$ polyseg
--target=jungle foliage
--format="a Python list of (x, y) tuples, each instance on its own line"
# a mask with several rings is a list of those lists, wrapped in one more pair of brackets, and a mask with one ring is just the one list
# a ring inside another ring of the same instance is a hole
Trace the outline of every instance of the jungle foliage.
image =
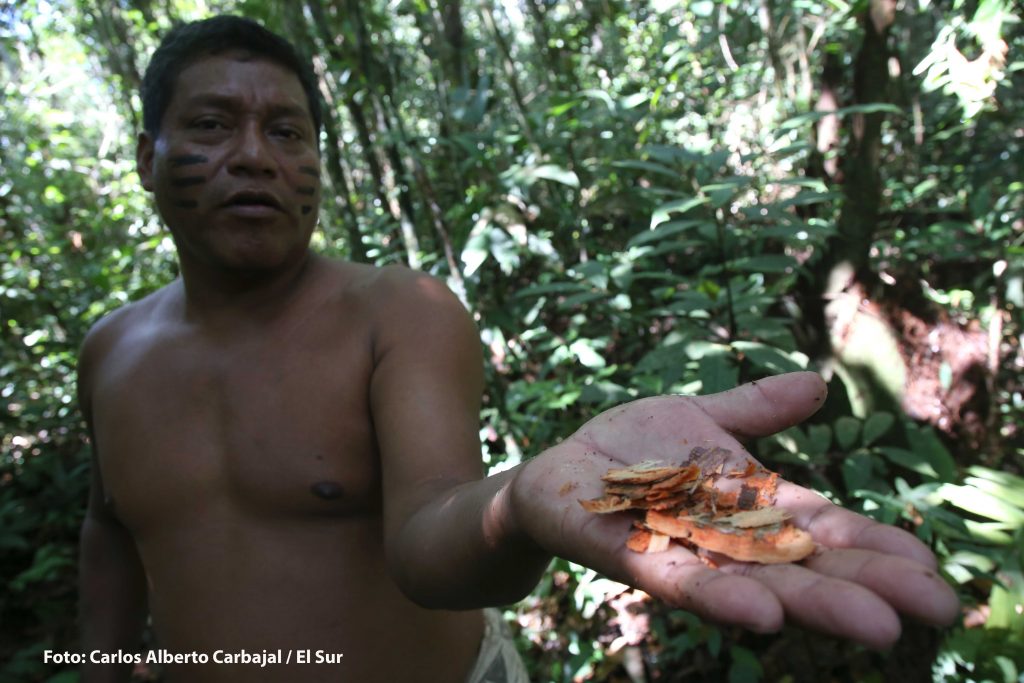
[(378, 264), (404, 263), (444, 278), (476, 318), (489, 363), (480, 437), (491, 470), (513, 465), (571, 432), (593, 413), (614, 403), (663, 392), (710, 393), (759, 377), (805, 367), (830, 378), (830, 402), (810, 423), (750, 446), (766, 463), (844, 505), (915, 532), (937, 550), (944, 574), (963, 596), (964, 622), (942, 633), (912, 625), (892, 653), (879, 654), (793, 629), (769, 638), (704, 623), (569, 563), (557, 560), (531, 598), (506, 610), (537, 681), (1018, 681), (1024, 673), (1024, 413), (1020, 311), (1024, 303), (1024, 44), (1020, 7), (1009, 0), (721, 0), (167, 0), (0, 1), (0, 344), (0, 418), (3, 422), (0, 490), (0, 682), (72, 683), (78, 674), (42, 663), (42, 650), (74, 648), (76, 544), (88, 484), (89, 446), (75, 403), (75, 356), (84, 334), (102, 315), (165, 284), (176, 275), (173, 246), (133, 171), (140, 75), (160, 36), (176, 23), (226, 10), (258, 19), (288, 36), (313, 58), (327, 107), (322, 159), (328, 187), (314, 246), (326, 254)]

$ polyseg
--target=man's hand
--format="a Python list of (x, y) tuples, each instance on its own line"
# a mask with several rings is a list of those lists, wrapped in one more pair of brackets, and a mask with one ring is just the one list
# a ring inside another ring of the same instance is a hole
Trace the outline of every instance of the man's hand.
[(926, 546), (910, 534), (840, 508), (812, 491), (784, 481), (779, 483), (776, 506), (791, 512), (795, 525), (810, 532), (821, 550), (798, 564), (762, 565), (723, 560), (717, 570), (706, 567), (692, 551), (675, 544), (665, 553), (639, 554), (624, 547), (635, 517), (630, 512), (599, 515), (586, 512), (577, 501), (603, 495), (601, 476), (609, 469), (652, 459), (679, 465), (695, 446), (727, 448), (735, 459), (725, 470), (751, 460), (739, 441), (778, 432), (810, 416), (822, 405), (827, 391), (822, 379), (813, 373), (795, 373), (758, 381), (723, 393), (695, 398), (674, 396), (641, 400), (609, 410), (593, 419), (571, 437), (522, 466), (512, 486), (512, 505), (518, 524), (546, 551), (595, 569), (612, 578), (637, 587), (662, 600), (715, 621), (741, 625), (758, 632), (778, 631), (786, 619), (810, 628), (878, 648), (894, 644), (901, 632), (899, 613), (933, 624), (949, 624), (960, 607), (953, 591), (936, 572), (936, 559)]

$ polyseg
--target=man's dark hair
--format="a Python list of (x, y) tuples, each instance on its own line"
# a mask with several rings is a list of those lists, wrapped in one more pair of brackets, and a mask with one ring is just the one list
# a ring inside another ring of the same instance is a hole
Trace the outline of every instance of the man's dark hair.
[(222, 53), (229, 50), (243, 50), (287, 68), (296, 74), (305, 92), (318, 137), (322, 124), (322, 112), (315, 77), (308, 61), (302, 59), (291, 43), (252, 20), (236, 16), (219, 16), (177, 26), (166, 35), (152, 57), (142, 82), (143, 127), (153, 138), (157, 136), (166, 110), (172, 98), (178, 75), (188, 66), (199, 58)]

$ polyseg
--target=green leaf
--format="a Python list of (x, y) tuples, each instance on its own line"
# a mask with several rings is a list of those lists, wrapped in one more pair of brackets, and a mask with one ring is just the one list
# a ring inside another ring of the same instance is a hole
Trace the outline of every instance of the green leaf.
[(841, 117), (849, 114), (862, 113), (860, 114), (881, 113), (903, 114), (903, 110), (895, 105), (887, 103), (868, 103), (827, 111), (817, 111), (805, 113), (791, 118), (781, 124), (779, 130), (785, 131), (801, 127), (830, 115), (835, 115)]
[(842, 197), (841, 193), (835, 192), (802, 192), (792, 198), (780, 201), (774, 205), (778, 208), (788, 208), (798, 206), (804, 206), (828, 202), (837, 200)]
[(832, 442), (832, 430), (827, 424), (815, 424), (807, 427), (808, 445), (808, 454), (812, 456), (819, 456), (825, 454), (828, 450)]
[(575, 355), (581, 364), (589, 368), (595, 369), (605, 367), (606, 361), (595, 349), (592, 341), (587, 339), (579, 339), (572, 343), (569, 347), (570, 352)]
[(956, 475), (956, 465), (952, 456), (930, 427), (920, 427), (908, 424), (906, 428), (906, 435), (914, 452), (924, 457), (934, 470), (941, 481), (950, 482), (954, 480)]
[(1014, 542), (1008, 531), (1012, 530), (1013, 526), (997, 522), (976, 522), (972, 520), (965, 520), (964, 526), (968, 532), (969, 539), (989, 543), (994, 545), (1007, 546)]
[(844, 460), (841, 467), (845, 487), (848, 492), (856, 491), (867, 487), (871, 479), (872, 471), (872, 461), (870, 453), (864, 450), (860, 450), (853, 453)]
[(611, 162), (611, 166), (615, 168), (624, 168), (634, 170), (645, 171), (666, 176), (676, 180), (680, 180), (680, 172), (665, 165), (650, 161), (636, 160), (620, 160)]
[(534, 177), (553, 181), (575, 188), (579, 188), (580, 184), (579, 180), (575, 172), (556, 165), (549, 164), (536, 167), (531, 171)]
[(1003, 501), (1020, 509), (1024, 510), (1024, 485), (1014, 486), (1008, 486), (1000, 482), (989, 479), (969, 476), (964, 479), (964, 485), (976, 488)]
[(937, 492), (948, 502), (952, 505), (973, 514), (1016, 527), (1024, 527), (1024, 511), (1009, 504), (975, 487), (950, 484), (943, 484)]
[(585, 384), (582, 388), (579, 398), (580, 403), (597, 404), (608, 404), (621, 402), (630, 400), (632, 397), (626, 388), (613, 382), (606, 380), (603, 380)]
[(702, 384), (701, 394), (717, 393), (738, 385), (738, 368), (733, 361), (731, 354), (722, 351), (704, 354), (699, 362), (698, 377)]
[(709, 201), (708, 198), (699, 196), (685, 199), (674, 200), (661, 205), (653, 211), (650, 225), (652, 229), (669, 220), (670, 214), (675, 213), (684, 213), (698, 206), (705, 204)]
[(662, 222), (657, 226), (634, 235), (627, 244), (628, 247), (636, 247), (647, 243), (661, 240), (688, 230), (694, 226), (713, 225), (707, 221), (695, 220), (679, 220), (675, 221)]
[(1024, 634), (1024, 610), (1020, 609), (1024, 602), (1024, 577), (1020, 569), (1004, 568), (1000, 573), (1001, 585), (996, 585), (993, 589), (989, 598), (990, 614), (985, 627), (1005, 629), (1020, 634)]
[(728, 677), (729, 683), (756, 683), (761, 680), (763, 669), (756, 655), (749, 650), (740, 646), (735, 645), (730, 648), (731, 662)]
[(894, 417), (891, 413), (885, 412), (876, 412), (869, 415), (863, 426), (863, 436), (862, 445), (869, 446), (889, 430), (895, 421)]
[(791, 256), (780, 254), (769, 254), (759, 256), (738, 258), (731, 262), (731, 267), (736, 271), (748, 273), (782, 273), (790, 271), (799, 266)]
[(848, 416), (840, 416), (835, 423), (835, 433), (837, 442), (840, 448), (846, 450), (851, 448), (855, 445), (860, 434), (861, 422), (855, 418)]
[(535, 297), (548, 294), (589, 292), (591, 288), (587, 284), (572, 282), (561, 282), (527, 287), (516, 292), (515, 297), (520, 298)]
[(939, 480), (939, 475), (928, 460), (919, 453), (902, 448), (892, 447), (881, 447), (877, 450), (884, 455), (890, 461), (898, 465), (918, 473), (930, 479), (935, 480)]
[(732, 345), (735, 350), (741, 352), (749, 361), (773, 374), (777, 374), (800, 371), (806, 369), (806, 365), (795, 359), (792, 356), (777, 348), (756, 342), (737, 341)]
[(556, 117), (560, 116), (578, 105), (582, 101), (578, 99), (574, 99), (563, 103), (554, 105), (547, 110), (549, 114)]
[(610, 95), (606, 91), (598, 89), (588, 89), (581, 92), (580, 94), (586, 97), (599, 100), (605, 104), (611, 112), (615, 112), (615, 104)]

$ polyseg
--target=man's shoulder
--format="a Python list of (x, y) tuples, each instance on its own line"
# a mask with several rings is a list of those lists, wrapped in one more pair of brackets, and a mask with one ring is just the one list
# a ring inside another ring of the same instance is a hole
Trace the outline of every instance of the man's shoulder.
[(346, 291), (367, 299), (375, 307), (388, 307), (404, 304), (432, 308), (439, 306), (457, 304), (461, 306), (453, 293), (442, 280), (432, 275), (401, 265), (378, 266), (348, 262), (329, 261), (329, 265), (338, 281), (343, 283)]
[(450, 342), (453, 334), (471, 340), (479, 337), (470, 314), (465, 305), (441, 279), (435, 276), (400, 265), (372, 266), (361, 264), (332, 262), (331, 266), (339, 279), (345, 283), (343, 289), (350, 301), (355, 300), (366, 317), (375, 348), (382, 349), (410, 345), (424, 347), (434, 341)]
[(79, 373), (86, 371), (112, 352), (134, 332), (144, 329), (149, 323), (159, 316), (159, 311), (167, 305), (181, 281), (176, 281), (136, 301), (109, 312), (93, 325), (87, 334), (81, 346), (79, 356)]

